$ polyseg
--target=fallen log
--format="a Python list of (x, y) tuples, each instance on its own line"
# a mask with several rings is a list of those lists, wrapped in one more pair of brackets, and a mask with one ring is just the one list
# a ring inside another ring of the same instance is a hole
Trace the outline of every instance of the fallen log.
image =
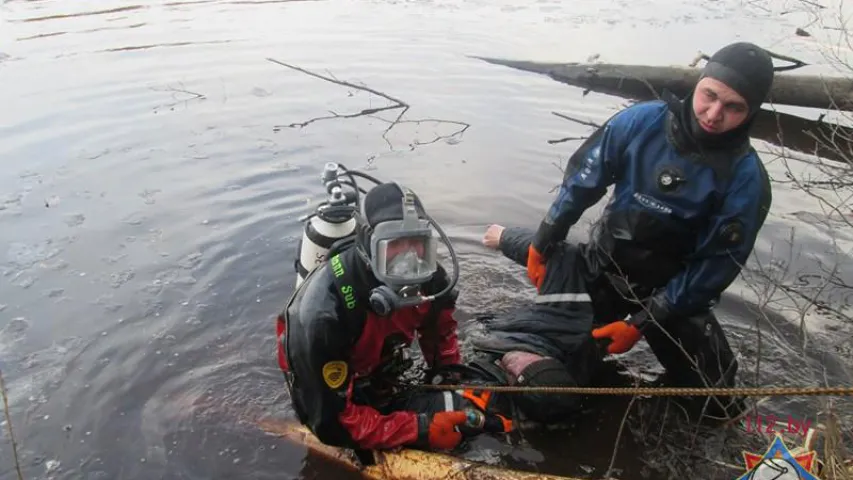
[[(547, 75), (560, 82), (590, 90), (640, 101), (656, 99), (665, 88), (681, 98), (690, 92), (698, 79), (700, 69), (687, 67), (662, 67), (631, 65), (593, 64), (557, 64), (475, 57), (491, 63)], [(853, 164), (853, 128), (812, 120), (795, 115), (761, 109), (750, 133), (753, 137), (802, 153), (814, 155), (849, 165)], [(833, 102), (853, 111), (853, 80), (800, 75), (776, 74), (772, 94), (776, 103), (812, 107), (823, 104), (827, 109)], [(810, 85), (809, 90), (798, 85)]]
[(395, 480), (399, 479), (414, 480), (447, 479), (453, 478), (478, 480), (581, 480), (577, 478), (514, 470), (466, 460), (446, 454), (404, 448), (396, 450), (373, 451), (375, 464), (363, 466), (356, 463), (348, 451), (324, 444), (303, 426), (287, 421), (265, 420), (258, 423), (259, 427), (270, 435), (283, 437), (306, 447), (312, 452), (339, 465), (358, 472), (365, 478), (376, 480)]
[[(654, 66), (621, 64), (545, 63), (483, 57), (473, 57), (495, 64), (546, 75), (560, 82), (598, 92), (644, 99), (657, 98), (665, 88), (680, 97), (689, 93), (697, 82), (701, 72), (699, 68), (675, 66)], [(771, 103), (812, 108), (853, 111), (853, 79), (812, 75), (776, 74), (769, 99)]]

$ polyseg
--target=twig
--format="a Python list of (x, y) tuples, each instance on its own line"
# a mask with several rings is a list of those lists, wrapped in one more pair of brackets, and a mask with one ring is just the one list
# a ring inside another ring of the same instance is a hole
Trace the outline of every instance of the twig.
[[(334, 118), (353, 118), (372, 114), (379, 111), (402, 108), (403, 110), (394, 122), (390, 124), (383, 134), (383, 138), (386, 133), (393, 127), (400, 118), (410, 107), (406, 102), (382, 92), (363, 85), (359, 85), (318, 74), (297, 66), (282, 62), (271, 58), (267, 58), (269, 61), (331, 83), (356, 89), (362, 91), (368, 92), (386, 99), (394, 103), (394, 105), (389, 106), (378, 109), (366, 109), (356, 114), (348, 115), (340, 115), (336, 114), (330, 117), (322, 117), (299, 123), (294, 123), (283, 127), (286, 128), (303, 127), (318, 120)], [(275, 128), (282, 128), (280, 125)]]
[(710, 60), (710, 57), (706, 54), (700, 51), (699, 51), (696, 56), (688, 65), (688, 66), (692, 67), (696, 67), (701, 60), (705, 60), (706, 62)]
[[(193, 96), (193, 99), (198, 98), (205, 98), (207, 97), (203, 94), (187, 90), (184, 88), (176, 88), (170, 86), (164, 89), (152, 88), (152, 90), (159, 91), (164, 91), (176, 93), (182, 93)], [(179, 84), (183, 87), (183, 83)]]
[(742, 473), (744, 468), (741, 466), (736, 465), (711, 458), (708, 456), (702, 455), (695, 453), (690, 454), (695, 458), (704, 460), (720, 466), (724, 467), (728, 469), (732, 469)]
[(400, 124), (411, 123), (419, 125), (424, 122), (433, 122), (460, 125), (462, 128), (448, 135), (438, 135), (430, 141), (426, 142), (420, 142), (416, 140), (412, 142), (411, 147), (426, 145), (432, 144), (444, 139), (449, 139), (455, 136), (463, 134), (471, 125), (465, 122), (429, 118), (416, 120), (396, 120), (393, 122), (379, 117), (375, 117), (379, 120), (388, 123), (394, 123), (398, 125)]
[(286, 125), (280, 125), (274, 126), (274, 131), (278, 131), (284, 128), (301, 128), (321, 120), (341, 118), (355, 118), (365, 116), (372, 116), (380, 112), (400, 109), (399, 113), (394, 120), (389, 120), (379, 117), (372, 117), (389, 124), (382, 134), (383, 139), (388, 144), (389, 148), (393, 148), (387, 136), (391, 129), (400, 124), (407, 123), (419, 124), (423, 122), (434, 122), (460, 125), (462, 128), (449, 135), (438, 135), (433, 140), (426, 142), (414, 141), (409, 145), (413, 148), (419, 145), (426, 145), (464, 133), (471, 125), (464, 122), (439, 119), (401, 120), (403, 116), (409, 111), (411, 105), (398, 98), (372, 88), (362, 85), (357, 85), (353, 83), (335, 78), (330, 72), (328, 77), (297, 66), (276, 60), (272, 58), (266, 59), (277, 64), (334, 84), (347, 87), (377, 95), (393, 103), (382, 107), (368, 108), (352, 114), (339, 114), (332, 111), (330, 116), (316, 117), (303, 122), (296, 122)]
[(824, 302), (804, 294), (798, 290), (788, 285), (779, 285), (780, 289), (804, 300), (810, 304), (815, 306), (818, 310), (824, 310), (834, 314), (841, 318), (845, 319), (849, 322), (853, 322), (853, 317), (850, 316), (841, 311), (830, 306)]
[[(555, 162), (550, 163), (556, 168), (557, 168), (560, 173), (561, 178), (564, 176), (569, 165), (568, 166), (569, 159), (564, 167), (560, 165)], [(561, 181), (552, 187), (549, 191), (549, 193), (552, 193), (561, 187), (563, 182)]]
[(765, 49), (766, 52), (772, 57), (780, 60), (789, 62), (794, 65), (779, 67), (774, 67), (774, 71), (778, 72), (791, 70), (802, 67), (808, 65), (808, 64), (800, 60), (793, 57), (788, 56), (775, 53)]
[(627, 421), (628, 415), (634, 403), (638, 396), (632, 396), (623, 416), (616, 438), (613, 451), (611, 457), (610, 462), (604, 476), (609, 478), (612, 474), (613, 467), (614, 467), (619, 445), (624, 427)]
[(284, 128), (293, 128), (297, 127), (301, 128), (317, 121), (336, 118), (354, 118), (373, 114), (384, 111), (401, 108), (400, 104), (390, 106), (365, 109), (357, 113), (341, 115), (333, 111), (329, 112), (333, 115), (321, 117), (316, 117), (303, 122), (296, 122), (286, 125), (278, 125), (274, 126), (274, 131), (278, 131)]
[(821, 9), (825, 9), (826, 7), (817, 3), (807, 0), (799, 0), (803, 3), (811, 5)]
[[(757, 4), (757, 3), (753, 1), (748, 3), (755, 7), (760, 9), (768, 13), (772, 13), (771, 10), (766, 7)], [(782, 14), (786, 13), (787, 12), (783, 12)]]
[(552, 140), (548, 140), (547, 143), (552, 144), (562, 143), (565, 142), (577, 140), (584, 140), (588, 138), (589, 137), (583, 136), (581, 137), (566, 137), (559, 139)]
[(617, 70), (617, 72), (622, 73), (625, 78), (632, 78), (642, 83), (648, 88), (649, 92), (655, 99), (659, 100), (661, 99), (660, 95), (647, 79), (638, 76), (626, 71)]
[(552, 114), (561, 118), (583, 125), (588, 126), (595, 128), (600, 128), (600, 125), (590, 121), (586, 121), (582, 120), (557, 112), (552, 112)]
[(4, 407), (4, 413), (8, 431), (11, 441), (17, 474), (19, 480), (23, 480), (23, 476), (20, 465), (17, 449), (17, 445), (13, 429), (8, 402), (7, 390), (6, 389), (2, 374), (2, 370), (0, 370), (0, 393), (2, 394)]
[[(774, 67), (774, 71), (778, 72), (796, 69), (809, 65), (806, 63), (793, 57), (775, 53), (765, 49), (768, 55), (774, 58), (792, 63), (793, 65), (778, 67)], [(710, 61), (710, 57), (706, 54), (700, 51), (697, 54), (697, 55), (689, 65), (691, 67), (696, 67), (700, 60)], [(766, 8), (756, 5), (758, 7), (766, 10)]]
[[(164, 108), (168, 108), (174, 111), (174, 107), (180, 103), (185, 103), (194, 100), (205, 100), (207, 97), (203, 94), (187, 90), (188, 89), (183, 88), (183, 83), (179, 83), (182, 88), (177, 88), (170, 86), (162, 89), (158, 88), (150, 88), (155, 91), (172, 92), (172, 98), (176, 100), (176, 101), (172, 103), (160, 105), (154, 108), (155, 112), (159, 109)], [(177, 100), (176, 93), (181, 93), (192, 96), (190, 98), (181, 100)]]
[(375, 94), (395, 103), (402, 106), (409, 106), (406, 102), (366, 86), (357, 85), (347, 81), (339, 80), (318, 74), (297, 66), (285, 63), (271, 58), (266, 59), (272, 62), (281, 65), (320, 79), (336, 84)]

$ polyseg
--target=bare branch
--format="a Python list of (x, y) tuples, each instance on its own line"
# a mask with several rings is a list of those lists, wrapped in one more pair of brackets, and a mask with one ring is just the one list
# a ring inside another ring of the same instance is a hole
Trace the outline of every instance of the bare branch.
[(805, 4), (811, 5), (821, 9), (825, 9), (826, 7), (817, 3), (807, 0), (798, 0), (801, 2)]
[(619, 445), (624, 428), (628, 419), (628, 415), (632, 408), (637, 397), (633, 395), (623, 415), (614, 444), (614, 448), (612, 452), (610, 462), (604, 476), (606, 478), (611, 478), (612, 476)]
[(321, 120), (340, 118), (353, 118), (367, 116), (384, 111), (401, 108), (401, 105), (392, 105), (390, 106), (366, 109), (356, 113), (341, 115), (334, 112), (329, 112), (333, 115), (321, 117), (316, 117), (303, 122), (297, 122), (286, 125), (277, 125), (273, 127), (275, 131), (279, 131), (284, 128), (294, 128), (296, 127), (301, 128)]
[(561, 118), (583, 125), (588, 126), (595, 128), (600, 128), (600, 125), (590, 121), (586, 121), (582, 120), (557, 112), (552, 112), (552, 114)]
[[(332, 119), (346, 119), (369, 116), (389, 124), (382, 133), (382, 138), (393, 151), (393, 147), (387, 135), (395, 126), (406, 123), (420, 124), (424, 122), (433, 122), (460, 125), (459, 129), (450, 134), (436, 136), (431, 140), (426, 142), (414, 141), (409, 144), (413, 150), (416, 146), (427, 145), (460, 136), (469, 128), (470, 124), (464, 122), (429, 118), (417, 120), (401, 120), (411, 107), (409, 104), (400, 99), (375, 89), (335, 78), (331, 73), (327, 76), (312, 72), (306, 69), (270, 58), (266, 59), (277, 64), (334, 84), (347, 87), (377, 95), (391, 102), (391, 105), (364, 109), (359, 112), (348, 114), (339, 114), (332, 111), (330, 116), (317, 117), (301, 122), (296, 122), (286, 125), (278, 125), (274, 127), (274, 131), (279, 131), (284, 128), (301, 128), (318, 121)], [(400, 110), (394, 120), (388, 120), (374, 115), (378, 113), (398, 109)]]
[[(160, 105), (154, 108), (155, 113), (162, 108), (167, 108), (174, 111), (174, 107), (181, 103), (187, 104), (185, 103), (195, 100), (206, 100), (206, 95), (185, 89), (183, 83), (179, 82), (180, 88), (178, 88), (171, 86), (167, 86), (164, 88), (160, 88), (152, 87), (151, 90), (165, 92), (171, 92), (172, 97), (175, 101), (171, 103)], [(177, 94), (189, 95), (189, 98), (179, 99)]]
[(547, 142), (550, 144), (564, 143), (565, 142), (579, 140), (584, 140), (590, 137), (582, 136), (580, 137), (566, 137), (558, 139), (548, 140)]
[(774, 58), (792, 63), (792, 65), (780, 67), (774, 67), (775, 72), (786, 71), (791, 70), (803, 67), (808, 65), (808, 64), (798, 59), (786, 55), (778, 54), (768, 50), (766, 50), (769, 55)]
[(13, 430), (8, 401), (8, 396), (4, 380), (2, 375), (2, 371), (0, 371), (0, 394), (2, 394), (2, 399), (4, 407), (4, 412), (8, 433), (10, 437), (17, 476), (19, 480), (23, 480), (23, 475), (21, 470), (17, 448), (16, 438)]
[(693, 67), (697, 67), (698, 63), (703, 60), (707, 61), (706, 62), (710, 60), (710, 56), (700, 51), (699, 51), (696, 56), (688, 65), (688, 66)]
[(267, 58), (269, 61), (306, 74), (338, 85), (345, 86), (359, 90), (369, 92), (393, 102), (398, 105), (407, 106), (409, 105), (401, 100), (384, 93), (368, 87), (354, 84), (350, 82), (339, 80), (312, 72), (303, 68), (276, 60), (277, 59)]

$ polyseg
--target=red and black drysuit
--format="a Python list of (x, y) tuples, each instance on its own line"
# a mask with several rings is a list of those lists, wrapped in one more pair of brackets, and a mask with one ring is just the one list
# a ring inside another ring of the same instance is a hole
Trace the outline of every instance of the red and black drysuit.
[[(429, 368), (460, 364), (460, 354), (457, 338), (457, 323), (454, 317), (456, 291), (432, 302), (398, 310), (383, 318), (369, 309), (369, 291), (379, 284), (352, 247), (313, 270), (293, 296), (277, 321), (278, 361), (288, 380), (293, 405), (298, 418), (325, 444), (358, 449), (387, 449), (403, 446), (429, 448), (427, 439), (431, 414), (443, 411), (461, 410), (470, 405), (469, 401), (454, 392), (424, 391), (406, 395), (388, 393), (387, 384), (394, 381), (387, 372), (396, 370), (394, 351), (409, 347), (416, 337)], [(446, 272), (442, 266), (423, 288), (426, 295), (440, 292), (449, 283)], [(342, 372), (339, 363), (324, 374), (324, 368), (332, 362), (343, 362), (347, 368)]]

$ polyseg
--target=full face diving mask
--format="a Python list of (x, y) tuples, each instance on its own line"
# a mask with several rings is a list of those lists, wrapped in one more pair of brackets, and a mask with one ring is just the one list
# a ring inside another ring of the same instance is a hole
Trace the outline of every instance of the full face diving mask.
[(437, 269), (436, 260), (437, 242), (432, 232), (430, 221), (419, 218), (415, 207), (414, 196), (408, 189), (403, 189), (403, 219), (379, 223), (374, 228), (370, 239), (371, 263), (374, 274), (379, 281), (395, 289), (421, 284), (429, 280)]

